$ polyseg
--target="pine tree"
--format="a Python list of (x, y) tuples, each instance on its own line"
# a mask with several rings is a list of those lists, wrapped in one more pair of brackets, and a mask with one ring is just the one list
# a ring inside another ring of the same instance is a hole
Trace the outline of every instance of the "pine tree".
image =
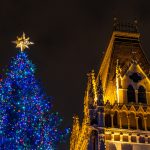
[(46, 94), (41, 86), (40, 82), (35, 78), (35, 67), (29, 59), (27, 53), (23, 50), (31, 44), (25, 37), (25, 35), (21, 38), (16, 41), (17, 46), (21, 48), (21, 50), (12, 60), (9, 68), (7, 72), (6, 77), (2, 83), (1, 94), (1, 102), (0, 107), (2, 110), (0, 114), (1, 119), (0, 120), (0, 149), (9, 150), (51, 150), (55, 149), (56, 144), (64, 139), (68, 133), (68, 128), (64, 131), (59, 130), (59, 126), (63, 120), (59, 117), (58, 113), (54, 113), (50, 112), (51, 110), (51, 105), (50, 98)]

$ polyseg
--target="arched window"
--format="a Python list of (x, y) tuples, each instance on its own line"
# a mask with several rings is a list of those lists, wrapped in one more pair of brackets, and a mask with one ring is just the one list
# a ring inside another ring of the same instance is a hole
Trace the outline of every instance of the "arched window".
[(129, 85), (127, 89), (127, 94), (128, 102), (136, 102), (135, 96), (135, 92), (133, 86), (131, 85)]
[(97, 145), (98, 147), (98, 132), (96, 131), (92, 131), (92, 150), (97, 150), (98, 149)]
[(97, 114), (96, 117), (95, 115), (91, 121), (91, 125), (95, 125), (93, 124), (97, 125), (98, 123), (97, 118)]
[(140, 86), (138, 90), (138, 102), (141, 103), (145, 103), (146, 104), (147, 103), (146, 98), (146, 91), (144, 87), (142, 86)]
[(150, 130), (150, 114), (147, 114), (147, 128), (149, 132)]
[(105, 126), (107, 127), (111, 127), (111, 118), (110, 114), (105, 114)]
[(127, 129), (128, 129), (128, 120), (126, 112), (122, 112), (121, 120), (122, 124), (122, 128)]
[(129, 119), (130, 123), (130, 128), (132, 129), (136, 129), (137, 128), (136, 125), (136, 117), (134, 113), (132, 112), (131, 111)]
[(139, 116), (138, 121), (138, 126), (140, 130), (143, 130), (143, 124), (142, 126), (143, 122), (142, 116)]
[(117, 128), (118, 128), (118, 113), (115, 111), (113, 118), (114, 127)]

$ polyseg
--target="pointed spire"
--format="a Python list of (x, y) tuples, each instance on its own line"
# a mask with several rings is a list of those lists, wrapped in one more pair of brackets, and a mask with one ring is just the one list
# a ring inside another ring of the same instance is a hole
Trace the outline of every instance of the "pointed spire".
[(93, 88), (94, 98), (94, 105), (98, 105), (97, 104), (98, 97), (97, 86), (95, 78), (95, 73), (93, 69), (91, 75)]
[(119, 82), (120, 72), (121, 70), (119, 64), (119, 59), (117, 59), (116, 66), (116, 92), (117, 102), (119, 103), (120, 102), (119, 99)]
[(99, 74), (98, 73), (97, 84), (98, 98), (98, 102), (97, 103), (98, 105), (102, 105), (104, 103), (103, 98), (103, 91), (101, 79)]
[[(92, 82), (91, 73), (89, 73), (87, 74), (88, 78), (87, 89), (85, 95), (84, 101), (85, 109), (88, 108), (92, 109), (94, 104), (94, 99), (93, 101), (94, 97), (93, 99), (94, 95), (92, 86)], [(85, 111), (86, 113), (86, 110)]]
[(87, 93), (88, 91), (90, 95), (92, 91), (92, 89), (91, 91), (92, 87), (92, 82), (91, 77), (91, 73), (87, 73), (88, 78), (87, 87)]
[(79, 117), (76, 115), (74, 115), (73, 118), (73, 125), (79, 125)]
[(73, 127), (70, 140), (70, 150), (74, 150), (76, 145), (76, 143), (78, 139), (80, 129), (79, 122), (79, 117), (76, 115), (74, 115), (73, 120)]

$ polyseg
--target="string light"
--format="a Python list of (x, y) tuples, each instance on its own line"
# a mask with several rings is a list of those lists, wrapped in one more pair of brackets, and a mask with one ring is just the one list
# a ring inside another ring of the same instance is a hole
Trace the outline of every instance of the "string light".
[(0, 108), (0, 149), (10, 150), (35, 150), (39, 149), (44, 150), (51, 150), (55, 149), (56, 143), (63, 141), (69, 132), (69, 128), (64, 131), (59, 130), (59, 126), (63, 120), (59, 117), (58, 113), (54, 113), (50, 112), (52, 105), (40, 84), (35, 77), (35, 67), (32, 63), (28, 58), (26, 52), (21, 51), (13, 58), (5, 79), (0, 82), (1, 86), (0, 91), (0, 99), (1, 97)]

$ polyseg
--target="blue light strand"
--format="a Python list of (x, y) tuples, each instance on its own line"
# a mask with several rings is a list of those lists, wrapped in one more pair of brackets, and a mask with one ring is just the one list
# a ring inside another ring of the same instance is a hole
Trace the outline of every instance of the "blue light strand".
[(49, 99), (40, 84), (35, 78), (35, 67), (32, 63), (28, 58), (27, 54), (24, 52), (19, 52), (12, 60), (10, 65), (9, 70), (6, 74), (6, 78), (0, 83), (0, 110), (1, 108), (0, 115), (0, 149), (9, 150), (38, 150), (36, 149), (43, 150), (54, 150), (58, 142), (64, 141), (69, 132), (69, 129), (62, 131), (58, 128), (62, 121), (58, 114), (59, 113), (54, 113), (50, 112), (51, 110), (51, 103)]

